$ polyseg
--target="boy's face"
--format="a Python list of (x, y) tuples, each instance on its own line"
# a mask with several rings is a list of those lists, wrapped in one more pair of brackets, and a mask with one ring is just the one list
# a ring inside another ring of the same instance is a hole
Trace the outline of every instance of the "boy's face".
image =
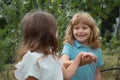
[(73, 34), (74, 38), (80, 42), (84, 45), (87, 45), (90, 35), (91, 31), (90, 27), (87, 25), (79, 23), (80, 24), (74, 25), (73, 30)]

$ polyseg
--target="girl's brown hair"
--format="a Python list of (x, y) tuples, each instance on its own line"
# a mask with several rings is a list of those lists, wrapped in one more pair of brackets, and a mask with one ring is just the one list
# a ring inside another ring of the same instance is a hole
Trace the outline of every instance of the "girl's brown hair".
[(74, 25), (77, 25), (78, 23), (85, 24), (89, 26), (91, 30), (90, 39), (89, 37), (88, 46), (89, 46), (93, 49), (99, 48), (100, 46), (99, 34), (99, 30), (94, 19), (93, 19), (89, 13), (85, 12), (80, 12), (82, 13), (78, 13), (74, 15), (70, 21), (68, 26), (66, 30), (65, 38), (64, 43), (69, 43), (73, 44), (73, 43), (75, 39), (73, 35), (73, 29)]
[(58, 51), (58, 41), (56, 37), (57, 27), (56, 19), (55, 18), (52, 14), (45, 12), (36, 11), (36, 12), (27, 13), (23, 18), (21, 22), (23, 29), (23, 33), (22, 42), (18, 51), (18, 61), (20, 61), (26, 52), (29, 50), (32, 52), (35, 51), (43, 53), (44, 55), (53, 54), (51, 55), (56, 56), (56, 54)]

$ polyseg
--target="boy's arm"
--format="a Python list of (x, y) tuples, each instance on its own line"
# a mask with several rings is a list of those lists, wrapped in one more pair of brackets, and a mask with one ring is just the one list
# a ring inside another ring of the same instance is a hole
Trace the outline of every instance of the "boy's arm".
[[(91, 63), (91, 62), (96, 60), (93, 59), (91, 59), (96, 57), (93, 55), (89, 55), (83, 59), (81, 59), (81, 61), (79, 65), (80, 66)], [(68, 59), (70, 58), (66, 55), (64, 55), (62, 56), (63, 64), (65, 67), (66, 69), (73, 61)]]
[[(86, 59), (88, 60), (81, 60), (81, 63), (78, 65), (80, 66), (91, 63), (93, 61), (90, 59)], [(63, 61), (63, 65), (65, 66), (66, 69), (73, 61), (71, 60), (67, 60), (69, 61)]]
[(64, 79), (68, 79), (68, 80), (72, 78), (72, 77), (75, 73), (81, 62), (81, 60), (89, 60), (89, 56), (91, 60), (92, 58), (92, 61), (96, 62), (97, 58), (95, 55), (84, 52), (82, 53), (77, 55), (75, 59), (73, 61), (69, 61), (69, 57), (67, 55), (63, 55), (62, 57), (63, 63), (63, 69), (62, 67)]
[(96, 71), (96, 79), (94, 80), (101, 80), (101, 75), (100, 68), (97, 68)]

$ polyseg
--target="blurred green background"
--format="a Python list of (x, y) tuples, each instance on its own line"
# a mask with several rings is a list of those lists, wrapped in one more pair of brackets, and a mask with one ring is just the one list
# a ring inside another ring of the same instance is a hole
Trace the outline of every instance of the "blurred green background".
[[(64, 34), (69, 21), (73, 15), (74, 14), (81, 11), (86, 11), (90, 13), (94, 18), (96, 21), (101, 33), (100, 36), (102, 46), (101, 46), (103, 54), (103, 58), (105, 62), (105, 64), (102, 68), (103, 72), (102, 73), (102, 80), (120, 80), (120, 69), (117, 68), (120, 68), (120, 0), (0, 0), (0, 80), (15, 80), (13, 76), (13, 72), (16, 55), (16, 51), (18, 47), (19, 43), (21, 39), (21, 27), (19, 23), (23, 16), (28, 12), (34, 9), (47, 11), (53, 14), (56, 18), (58, 23), (59, 33), (59, 37), (60, 51), (63, 45), (62, 43), (64, 38)], [(107, 69), (111, 69), (106, 71), (103, 71)]]

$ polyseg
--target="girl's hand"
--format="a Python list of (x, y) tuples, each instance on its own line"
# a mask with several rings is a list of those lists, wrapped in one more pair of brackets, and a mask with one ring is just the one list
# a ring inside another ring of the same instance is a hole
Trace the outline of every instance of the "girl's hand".
[(82, 52), (79, 54), (82, 54), (80, 66), (83, 65), (88, 64), (94, 61), (95, 64), (97, 62), (97, 58), (96, 55), (92, 54), (94, 53), (86, 52)]

